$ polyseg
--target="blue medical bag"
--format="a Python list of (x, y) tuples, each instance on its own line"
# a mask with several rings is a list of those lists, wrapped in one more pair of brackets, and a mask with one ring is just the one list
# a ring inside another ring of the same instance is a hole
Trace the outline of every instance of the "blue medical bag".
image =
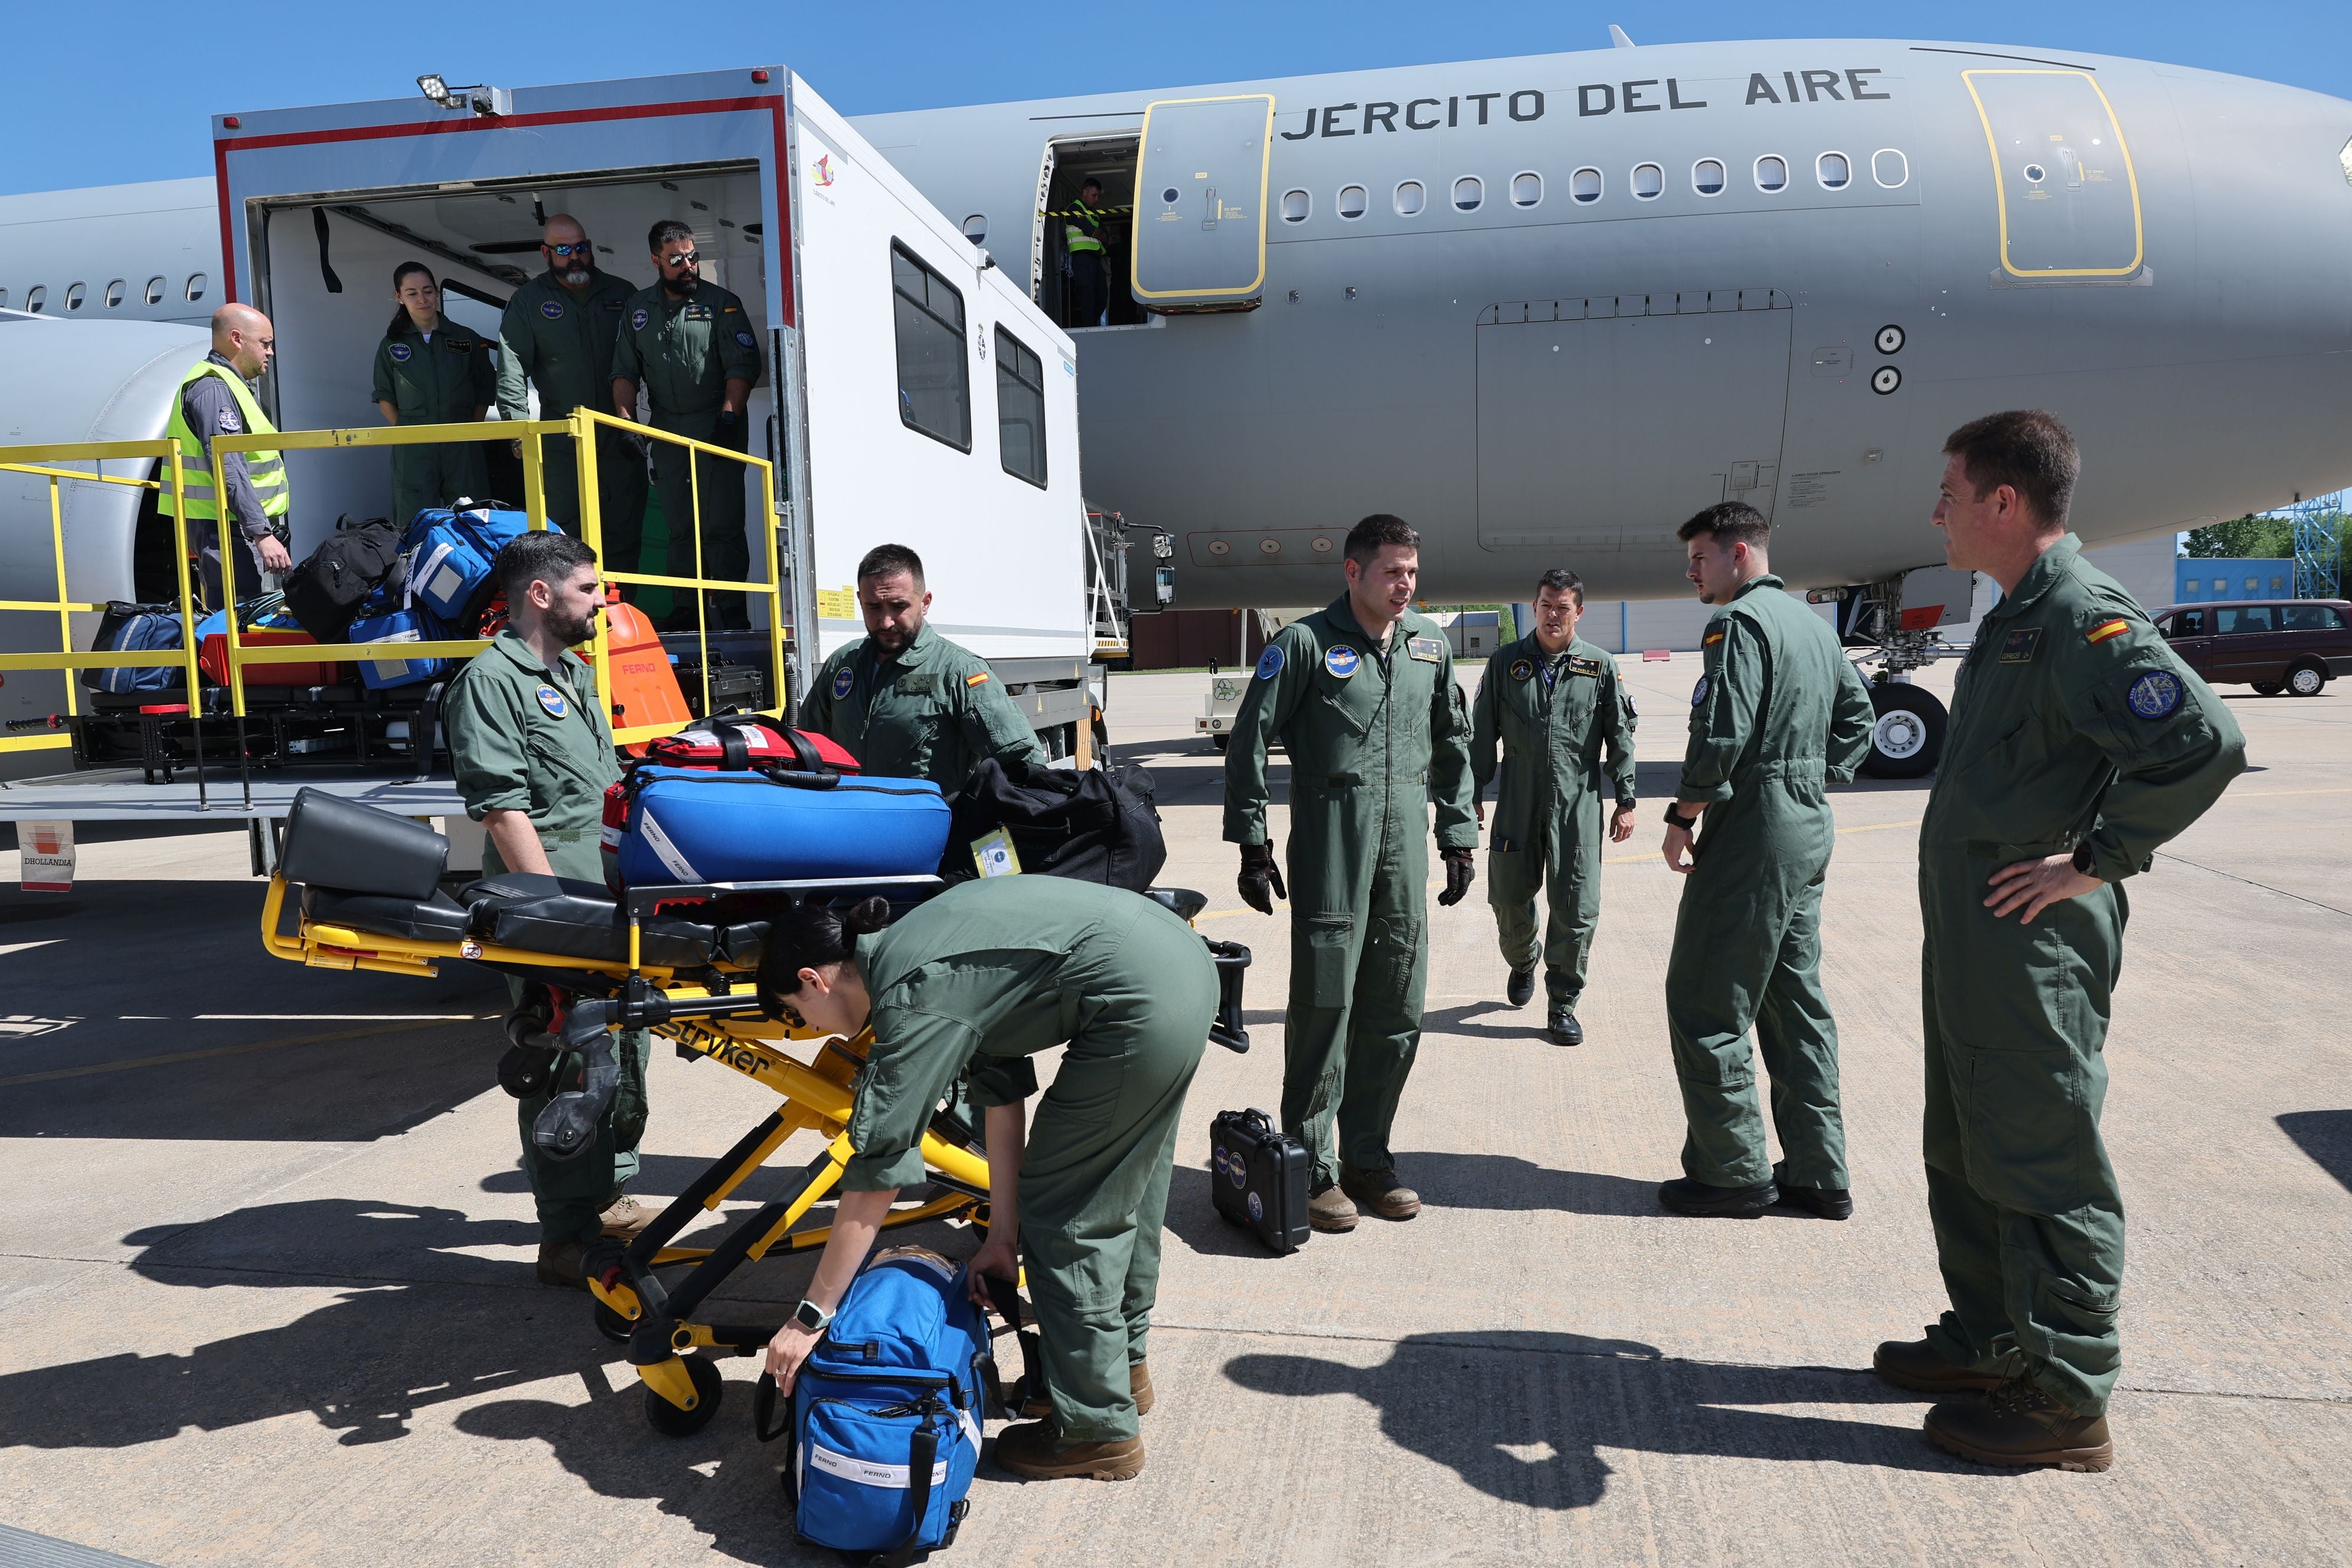
[(934, 874), (944, 852), (950, 813), (937, 785), (928, 781), (811, 773), (778, 770), (737, 772), (640, 765), (633, 768), (625, 791), (625, 814), (616, 829), (615, 863), (622, 888), (802, 879), (852, 881), (859, 878)]
[[(398, 644), (457, 639), (463, 635), (446, 626), (420, 605), (381, 605), (373, 598), (352, 624), (346, 637), (352, 644), (385, 644), (388, 655), (395, 654)], [(364, 686), (371, 689), (394, 689), (434, 679), (446, 673), (458, 661), (436, 658), (389, 657), (358, 662), (358, 668)]]
[[(167, 605), (110, 602), (91, 646), (91, 652), (139, 653), (176, 650), (183, 647), (182, 624), (174, 608)], [(90, 668), (82, 672), (83, 686), (92, 690), (119, 695), (176, 689), (184, 687), (184, 666), (142, 667), (117, 667)]]
[(832, 1322), (798, 1373), (784, 1426), (771, 1427), (776, 1384), (763, 1374), (756, 1390), (756, 1429), (761, 1439), (787, 1438), (782, 1482), (803, 1539), (860, 1560), (877, 1556), (896, 1563), (951, 1544), (963, 1515), (981, 1447), (991, 1342), (984, 1318), (966, 1295), (966, 1270), (919, 1247), (885, 1249), (852, 1282)]
[(503, 545), (528, 530), (528, 515), (521, 511), (480, 507), (465, 510), (428, 509), (415, 514), (404, 539), (408, 595), (446, 623), (464, 626), (484, 607), (491, 595), (494, 561)]

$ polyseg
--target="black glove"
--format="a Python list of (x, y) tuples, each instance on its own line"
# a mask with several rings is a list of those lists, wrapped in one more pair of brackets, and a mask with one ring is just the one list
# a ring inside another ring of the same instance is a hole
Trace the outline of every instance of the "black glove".
[(1474, 854), (1472, 848), (1444, 848), (1441, 853), (1445, 868), (1445, 887), (1436, 900), (1441, 906), (1450, 907), (1457, 903), (1464, 898), (1475, 879)]
[(1286, 889), (1270, 846), (1266, 844), (1244, 845), (1240, 847), (1242, 868), (1236, 883), (1239, 894), (1247, 905), (1264, 914), (1273, 914), (1272, 899), (1287, 899)]

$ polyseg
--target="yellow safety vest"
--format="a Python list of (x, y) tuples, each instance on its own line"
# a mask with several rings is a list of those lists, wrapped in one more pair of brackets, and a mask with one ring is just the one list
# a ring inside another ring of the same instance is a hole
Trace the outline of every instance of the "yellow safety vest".
[[(230, 387), (249, 434), (278, 433), (241, 377), (207, 359), (195, 364), (180, 382), (165, 433), (181, 446), (187, 519), (217, 521), (220, 510), (211, 469), (202, 443), (185, 421), (185, 389), (203, 375), (216, 375)], [(244, 452), (247, 476), (267, 517), (283, 516), (290, 508), (290, 493), (281, 452), (272, 448)], [(159, 503), (163, 516), (175, 516), (176, 503), (165, 468), (157, 475), (163, 484)]]
[[(1066, 221), (1066, 250), (1072, 254), (1106, 251), (1105, 246), (1077, 223)], [(1076, 216), (1095, 220), (1095, 226), (1099, 229), (1102, 214), (1081, 201), (1076, 203)]]

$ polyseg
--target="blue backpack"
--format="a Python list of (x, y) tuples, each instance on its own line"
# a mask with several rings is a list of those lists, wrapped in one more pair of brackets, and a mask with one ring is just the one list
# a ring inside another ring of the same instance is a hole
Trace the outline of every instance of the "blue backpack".
[(950, 1546), (968, 1509), (967, 1496), (978, 1461), (992, 1357), (986, 1321), (966, 1295), (966, 1270), (921, 1247), (901, 1247), (880, 1251), (852, 1283), (826, 1331), (799, 1372), (784, 1425), (771, 1428), (778, 1389), (764, 1374), (754, 1394), (760, 1439), (786, 1438), (782, 1483), (803, 1539), (877, 1568), (907, 1563), (919, 1553)]
[(409, 598), (446, 623), (466, 626), (484, 606), (490, 595), (494, 562), (502, 546), (529, 529), (527, 513), (484, 505), (462, 510), (429, 509), (417, 512), (402, 541), (406, 564), (405, 588)]

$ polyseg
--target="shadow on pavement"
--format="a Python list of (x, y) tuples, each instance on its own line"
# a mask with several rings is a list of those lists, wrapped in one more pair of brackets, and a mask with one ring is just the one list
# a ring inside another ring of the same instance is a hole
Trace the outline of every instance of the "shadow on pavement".
[(1549, 1169), (1516, 1156), (1478, 1153), (1398, 1152), (1396, 1158), (1399, 1174), (1420, 1194), (1425, 1205), (1439, 1207), (1501, 1211), (1549, 1210), (1601, 1216), (1664, 1217), (1657, 1197), (1658, 1179), (1639, 1180), (1604, 1173)]
[[(1400, 1342), (1387, 1362), (1366, 1369), (1309, 1355), (1247, 1354), (1230, 1360), (1223, 1369), (1232, 1382), (1255, 1392), (1297, 1398), (1350, 1394), (1372, 1406), (1389, 1440), (1448, 1468), (1488, 1497), (1527, 1507), (1562, 1510), (1589, 1508), (1601, 1500), (1612, 1471), (1601, 1450), (1853, 1464), (1910, 1470), (1959, 1472), (1967, 1468), (1929, 1450), (1916, 1428), (1924, 1405), (1900, 1398), (1866, 1375), (1823, 1369), (1753, 1368), (1669, 1360), (1650, 1345), (1572, 1334), (1532, 1331), (1410, 1337)], [(1736, 1406), (1820, 1405), (1904, 1405), (1885, 1423), (1735, 1408)]]
[(2352, 1110), (2337, 1110), (2284, 1113), (2275, 1119), (2281, 1129), (2306, 1155), (2347, 1189), (2352, 1189)]
[[(1523, 1008), (1514, 1009), (1500, 1000), (1489, 1000), (1425, 1012), (1423, 1019), (1423, 1033), (1492, 1039), (1546, 1040), (1547, 1008), (1540, 996)], [(1490, 1013), (1505, 1014), (1514, 1021), (1508, 1023), (1481, 1024), (1468, 1021)]]

